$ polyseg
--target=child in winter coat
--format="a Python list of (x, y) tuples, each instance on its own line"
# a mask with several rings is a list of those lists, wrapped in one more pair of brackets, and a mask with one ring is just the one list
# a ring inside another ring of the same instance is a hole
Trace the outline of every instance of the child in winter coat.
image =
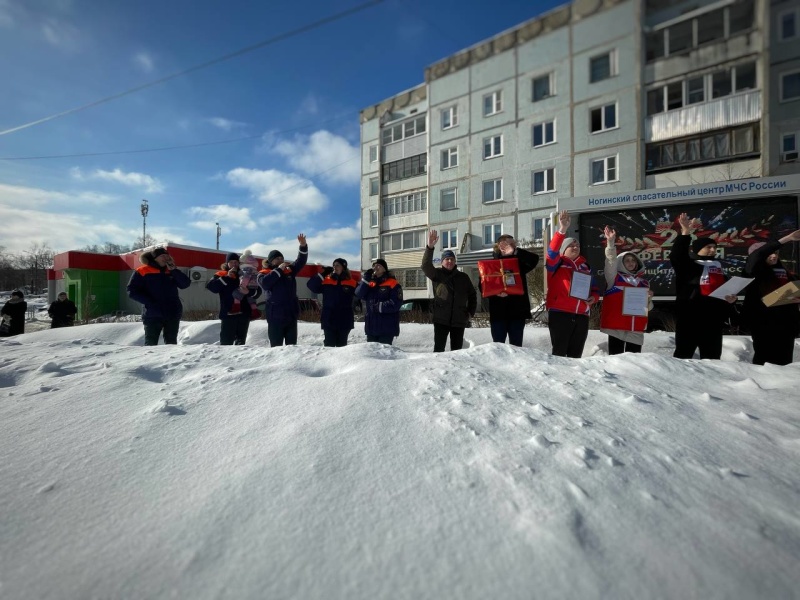
[(644, 263), (633, 252), (624, 252), (618, 256), (615, 245), (616, 231), (606, 225), (604, 232), (607, 242), (605, 250), (605, 266), (604, 270), (607, 286), (601, 309), (601, 332), (608, 334), (608, 354), (614, 355), (626, 352), (641, 352), (647, 321), (647, 315), (626, 315), (622, 309), (626, 290), (632, 288), (646, 288), (648, 297), (647, 310), (652, 308), (651, 298), (653, 293), (649, 288), (649, 282), (643, 278), (644, 272)]
[(261, 295), (261, 290), (256, 287), (250, 287), (242, 280), (241, 257), (235, 253), (227, 253), (226, 262), (222, 264), (221, 268), (206, 285), (206, 289), (219, 295), (220, 303), (219, 317), (221, 321), (220, 336), (220, 345), (245, 345), (250, 321), (258, 313), (255, 307), (255, 300)]
[(554, 234), (547, 252), (547, 291), (546, 304), (548, 311), (548, 324), (554, 355), (581, 358), (588, 333), (590, 308), (599, 300), (599, 292), (591, 281), (591, 269), (583, 256), (580, 255), (580, 244), (576, 239), (565, 237), (572, 219), (566, 210), (559, 213), (559, 230)]
[(400, 332), (399, 321), (399, 311), (403, 301), (403, 294), (401, 286), (396, 279), (388, 270), (388, 265), (384, 259), (377, 259), (373, 264), (372, 268), (364, 272), (361, 280), (355, 290), (355, 296), (366, 301), (365, 331), (368, 342), (376, 342), (391, 345), (394, 339)]

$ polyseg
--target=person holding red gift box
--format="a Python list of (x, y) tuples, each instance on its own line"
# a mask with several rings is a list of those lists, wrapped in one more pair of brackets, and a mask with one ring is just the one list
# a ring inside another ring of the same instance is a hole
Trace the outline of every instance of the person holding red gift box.
[(580, 255), (580, 244), (577, 239), (565, 236), (571, 222), (571, 216), (564, 210), (559, 215), (559, 229), (555, 233), (548, 248), (546, 265), (547, 277), (547, 291), (546, 304), (548, 311), (548, 324), (554, 356), (581, 358), (588, 334), (590, 308), (599, 300), (599, 292), (592, 282), (591, 269), (584, 257)]
[(493, 259), (516, 259), (519, 267), (519, 273), (509, 273), (509, 277), (521, 279), (513, 284), (522, 284), (523, 291), (522, 295), (514, 295), (504, 292), (488, 297), (491, 336), (494, 342), (505, 343), (506, 338), (511, 345), (522, 346), (525, 321), (531, 318), (531, 310), (526, 275), (535, 268), (539, 261), (539, 256), (531, 252), (518, 248), (512, 235), (504, 234), (499, 237), (493, 249)]

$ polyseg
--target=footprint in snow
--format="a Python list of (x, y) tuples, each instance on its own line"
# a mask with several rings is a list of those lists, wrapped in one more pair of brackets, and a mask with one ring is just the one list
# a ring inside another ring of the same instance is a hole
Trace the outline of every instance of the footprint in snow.
[(544, 417), (552, 415), (553, 411), (540, 403), (538, 403), (533, 406), (533, 411), (539, 415)]
[(737, 413), (736, 416), (737, 417), (744, 420), (759, 420), (759, 418), (742, 411), (742, 412)]
[(158, 403), (149, 410), (150, 414), (155, 414), (164, 413), (170, 416), (178, 416), (185, 415), (188, 413), (178, 406), (169, 404), (169, 401), (163, 400)]
[(544, 435), (540, 434), (536, 434), (531, 438), (530, 443), (539, 448), (548, 448), (555, 443), (547, 439)]

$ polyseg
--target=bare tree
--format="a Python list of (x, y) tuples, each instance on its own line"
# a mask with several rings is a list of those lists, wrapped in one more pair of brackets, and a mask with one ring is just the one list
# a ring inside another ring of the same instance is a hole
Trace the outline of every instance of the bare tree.
[(34, 242), (29, 249), (24, 251), (19, 255), (18, 260), (20, 266), (25, 272), (26, 280), (30, 282), (30, 292), (34, 294), (40, 293), (46, 283), (46, 269), (52, 268), (55, 252), (46, 244), (41, 244)]
[(144, 238), (140, 236), (135, 239), (132, 245), (132, 249), (140, 249), (155, 245), (159, 242), (148, 233)]
[(16, 267), (17, 257), (12, 254), (7, 252), (4, 246), (0, 246), (0, 290), (12, 290), (24, 284), (24, 273)]

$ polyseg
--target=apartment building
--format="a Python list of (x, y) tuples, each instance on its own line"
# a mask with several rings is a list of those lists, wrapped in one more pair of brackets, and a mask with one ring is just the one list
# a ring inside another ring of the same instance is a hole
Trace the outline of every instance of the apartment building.
[[(646, 0), (577, 0), (436, 63), (425, 69), (425, 83), (362, 111), (362, 267), (381, 256), (398, 275), (408, 298), (428, 297), (429, 291), (419, 268), (427, 227), (440, 230), (440, 249), (454, 248), (465, 271), (488, 254), (501, 233), (541, 243), (554, 212), (563, 206), (591, 205), (592, 196), (623, 198), (638, 190), (685, 187), (723, 181), (800, 174), (797, 152), (800, 132), (800, 0), (734, 0), (681, 2)], [(793, 178), (780, 184), (794, 203), (794, 224), (800, 187)]]

